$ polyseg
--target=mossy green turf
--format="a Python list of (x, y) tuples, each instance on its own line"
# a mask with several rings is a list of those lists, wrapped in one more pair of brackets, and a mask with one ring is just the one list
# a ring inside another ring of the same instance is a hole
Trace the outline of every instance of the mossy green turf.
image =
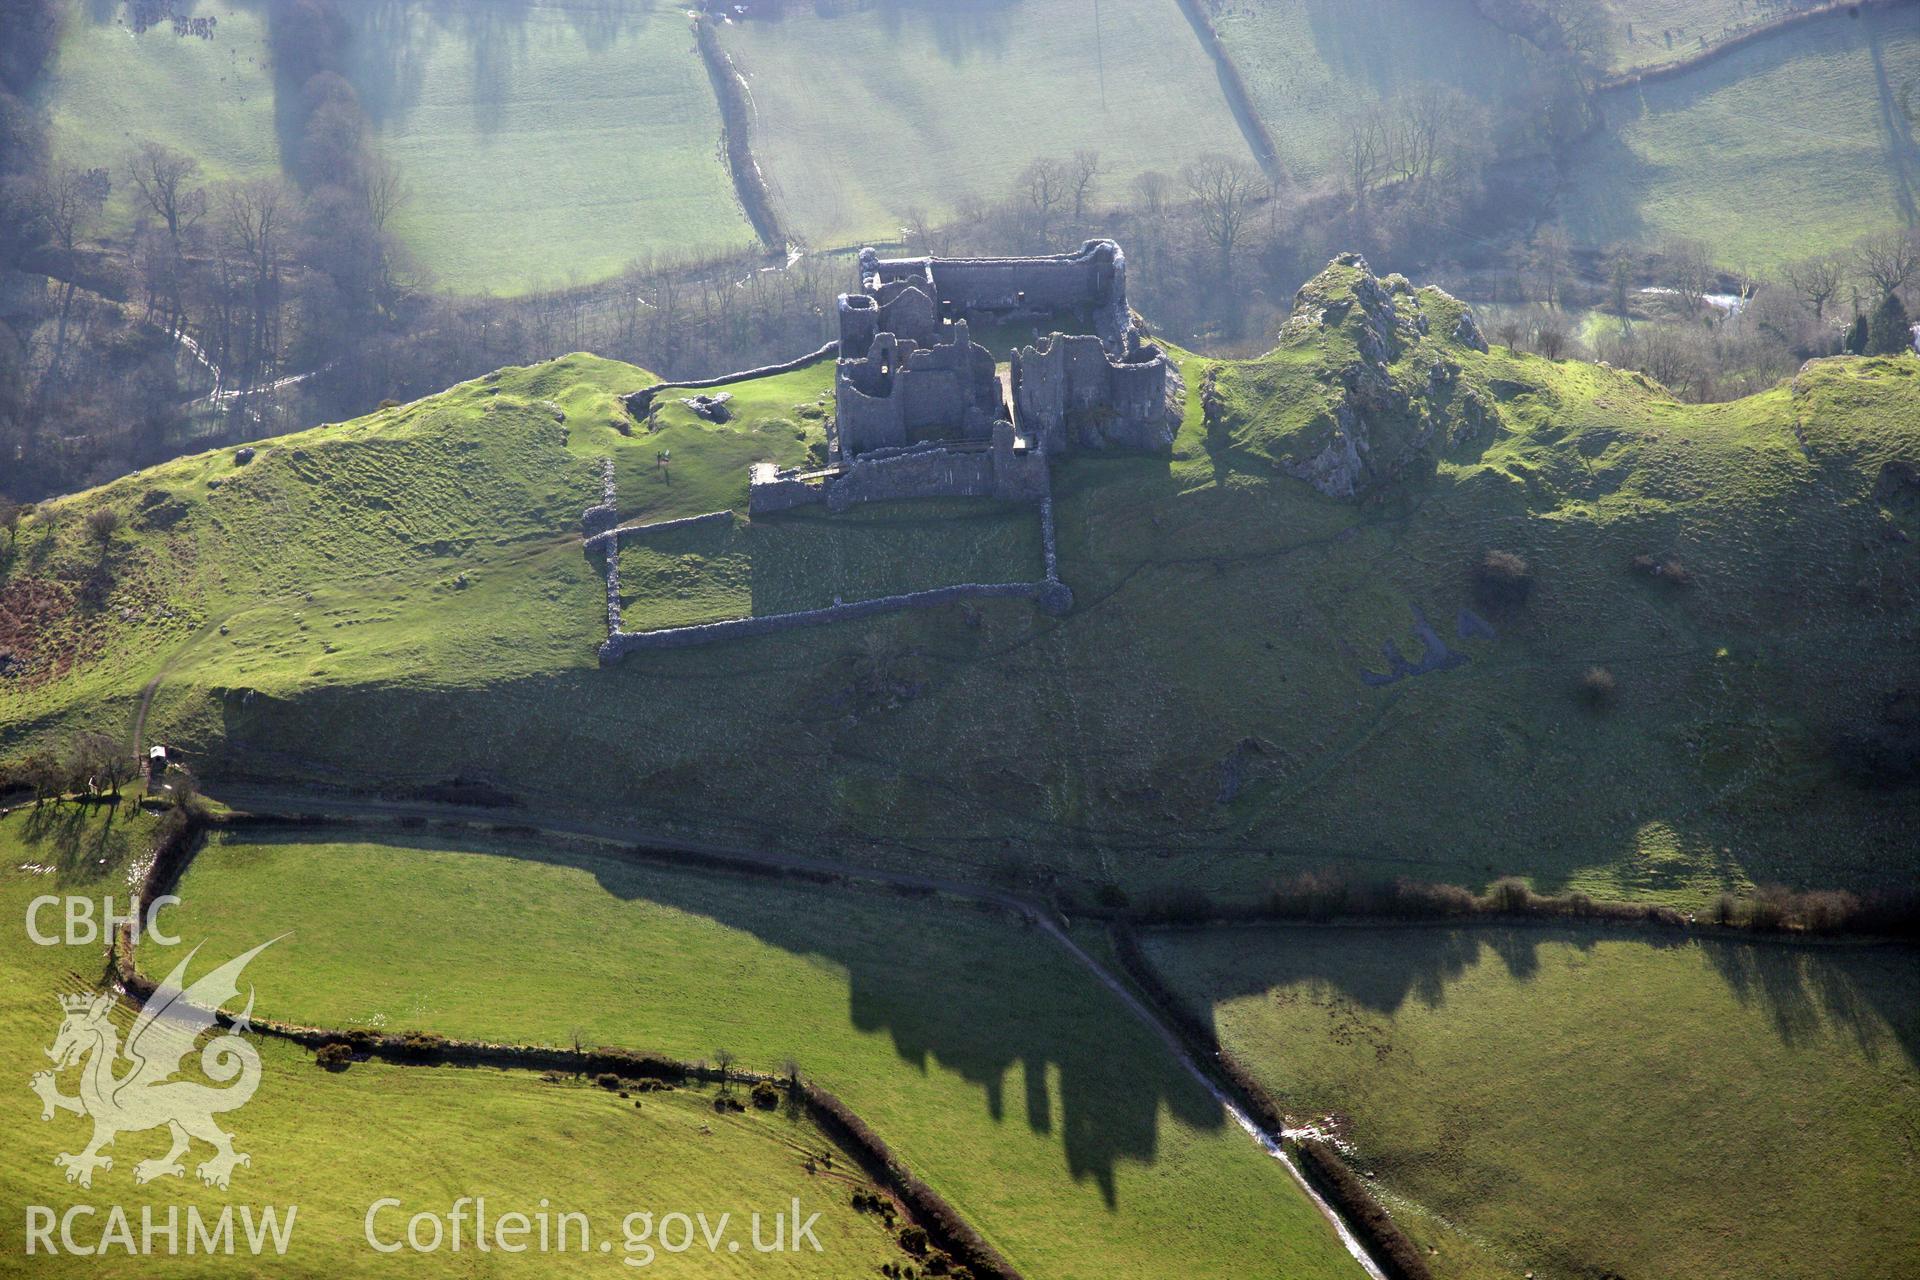
[(585, 1040), (708, 1060), (723, 1047), (749, 1067), (774, 1071), (788, 1057), (854, 1108), (916, 1173), (938, 1189), (1032, 1280), (1115, 1276), (1345, 1276), (1353, 1265), (1313, 1206), (1116, 998), (1044, 935), (992, 913), (845, 887), (803, 887), (651, 867), (592, 849), (511, 847), (475, 852), (403, 836), (404, 844), (217, 838), (195, 859), (181, 886), (183, 926), (221, 941), (295, 927), (298, 938), (254, 962), (262, 1012), (329, 1025), (419, 1027), (451, 1034), (552, 1043)]
[(1221, 1039), (1292, 1112), (1309, 1121), (1334, 1113), (1356, 1149), (1355, 1166), (1376, 1175), (1391, 1208), (1443, 1277), (1677, 1275), (1745, 1280), (1913, 1274), (1920, 1265), (1920, 1128), (1920, 953), (1901, 947), (1784, 945), (1583, 930), (1272, 928), (1150, 935), (1145, 943), (1153, 965), (1217, 1027)]
[[(249, 468), (222, 454), (187, 458), (56, 503), (25, 523), (0, 592), (53, 583), (74, 606), (27, 632), (48, 649), (0, 684), (0, 746), (9, 756), (80, 726), (127, 732), (143, 685), (159, 675), (147, 736), (174, 741), (209, 780), (328, 781), (399, 791), (455, 777), (483, 778), (541, 808), (617, 814), (654, 834), (811, 851), (983, 877), (1015, 855), (1059, 870), (1068, 887), (1185, 885), (1253, 897), (1277, 874), (1319, 867), (1481, 884), (1511, 872), (1539, 886), (1698, 905), (1758, 882), (1866, 888), (1912, 881), (1915, 793), (1858, 790), (1834, 766), (1829, 744), (1906, 681), (1920, 576), (1920, 512), (1880, 485), (1882, 468), (1920, 449), (1920, 358), (1818, 360), (1772, 391), (1724, 405), (1685, 406), (1637, 374), (1461, 346), (1449, 337), (1461, 304), (1424, 293), (1431, 334), (1405, 346), (1388, 372), (1409, 401), (1369, 427), (1382, 459), (1478, 398), (1488, 427), (1360, 503), (1324, 498), (1280, 468), (1322, 438), (1338, 372), (1357, 360), (1352, 267), (1317, 280), (1308, 309), (1330, 315), (1259, 360), (1219, 365), (1220, 427), (1207, 430), (1197, 393), (1209, 362), (1183, 357), (1191, 395), (1172, 458), (1073, 456), (1054, 467), (1060, 562), (1076, 608), (1058, 620), (1021, 601), (987, 601), (596, 665), (605, 623), (599, 570), (578, 545), (578, 513), (597, 497), (596, 459), (617, 459), (621, 518), (651, 520), (745, 506), (748, 463), (801, 464), (818, 441), (827, 365), (736, 386), (737, 421), (707, 425), (669, 399), (656, 433), (620, 434), (615, 393), (648, 382), (642, 370), (582, 356), (480, 379), (411, 406), (269, 442)], [(1458, 611), (1473, 606), (1472, 567), (1490, 547), (1525, 556), (1537, 585), (1526, 607), (1492, 618), (1497, 637), (1458, 638)], [(1377, 687), (1386, 642), (1417, 655), (1416, 607), (1469, 662)], [(124, 512), (103, 605), (80, 593), (97, 560), (80, 517), (103, 503)], [(1599, 664), (1617, 678), (1614, 706), (1597, 714), (1579, 701), (1582, 674)], [(142, 494), (158, 488), (186, 509), (168, 529), (140, 529)], [(1694, 575), (1686, 588), (1630, 571), (1637, 555), (1678, 558)], [(1436, 361), (1461, 369), (1444, 395), (1428, 385)]]
[(396, 164), (411, 193), (394, 226), (439, 285), (462, 292), (514, 294), (539, 286), (592, 282), (648, 255), (700, 255), (751, 247), (756, 239), (734, 194), (720, 147), (720, 115), (682, 8), (625, 0), (593, 5), (542, 0), (518, 5), (449, 6), (422, 4), (351, 6), (353, 82), (373, 122), (378, 149)]
[(1920, 33), (1905, 10), (1875, 8), (1801, 24), (1670, 78), (1602, 95), (1608, 128), (1577, 146), (1572, 158), (1573, 181), (1558, 202), (1563, 220), (1577, 241), (1602, 248), (1619, 241), (1650, 244), (1665, 235), (1701, 239), (1723, 265), (1761, 268), (1847, 244), (1864, 233), (1912, 223), (1920, 190), (1920, 150), (1908, 115), (1920, 53)]
[(1303, 183), (1338, 179), (1337, 148), (1348, 112), (1423, 83), (1442, 83), (1491, 106), (1524, 92), (1539, 54), (1480, 15), (1470, 0), (1296, 0), (1290, 3), (1230, 6), (1215, 17), (1217, 32), (1236, 66), (1292, 180)]
[(263, 11), (232, 6), (199, 14), (218, 18), (212, 39), (176, 36), (169, 21), (135, 35), (121, 6), (71, 3), (62, 44), (40, 93), (51, 124), (50, 144), (57, 162), (78, 167), (108, 169), (114, 188), (106, 211), (113, 226), (128, 227), (138, 214), (123, 166), (144, 140), (157, 140), (198, 160), (201, 181), (265, 177), (279, 173), (280, 151), (275, 126), (275, 93)]
[[(734, 1213), (734, 1237), (745, 1241), (750, 1212), (784, 1209), (796, 1195), (808, 1213), (818, 1211), (821, 1253), (750, 1254), (752, 1275), (801, 1277), (871, 1274), (882, 1262), (906, 1260), (875, 1219), (849, 1209), (851, 1190), (865, 1184), (840, 1172), (806, 1173), (806, 1157), (836, 1150), (808, 1123), (779, 1114), (716, 1115), (705, 1089), (643, 1095), (641, 1107), (582, 1081), (545, 1082), (533, 1072), (356, 1064), (341, 1074), (317, 1069), (311, 1052), (269, 1037), (253, 1037), (263, 1064), (259, 1090), (247, 1105), (222, 1119), (252, 1163), (236, 1170), (228, 1193), (200, 1185), (192, 1169), (210, 1150), (196, 1143), (184, 1178), (134, 1185), (133, 1165), (166, 1150), (165, 1132), (126, 1133), (109, 1150), (115, 1166), (97, 1173), (90, 1191), (68, 1184), (52, 1156), (84, 1147), (91, 1126), (67, 1112), (44, 1124), (25, 1081), (42, 1068), (62, 1015), (55, 996), (94, 989), (104, 967), (99, 945), (38, 947), (24, 933), (28, 901), (43, 894), (113, 897), (125, 909), (131, 867), (155, 837), (155, 823), (126, 804), (119, 813), (74, 805), (0, 815), (0, 1055), (19, 1092), (0, 1135), (0, 1197), (14, 1217), (0, 1246), (0, 1270), (65, 1275), (186, 1276), (260, 1274), (333, 1277), (391, 1273), (395, 1264), (364, 1242), (363, 1217), (377, 1198), (398, 1197), (407, 1209), (378, 1219), (383, 1240), (396, 1238), (413, 1211), (448, 1212), (457, 1196), (485, 1195), (491, 1215), (540, 1207), (583, 1212), (615, 1253), (487, 1255), (488, 1275), (607, 1274), (622, 1256), (621, 1220), (629, 1211)], [(110, 1204), (126, 1210), (138, 1240), (141, 1207), (196, 1209), (210, 1223), (225, 1206), (298, 1206), (286, 1258), (127, 1257), (25, 1256), (21, 1225), (27, 1204), (63, 1211), (72, 1204), (100, 1205), (99, 1216), (75, 1220), (80, 1244), (96, 1243)], [(703, 1246), (655, 1265), (700, 1277), (742, 1274), (737, 1256), (708, 1257)], [(404, 1257), (408, 1274), (471, 1275), (477, 1258), (468, 1250)], [(189, 931), (176, 948), (144, 943), (143, 960), (164, 973), (202, 938)], [(224, 938), (200, 949), (190, 977), (265, 939), (228, 952)], [(268, 949), (310, 953), (298, 934)], [(124, 1040), (133, 1012), (123, 1006), (114, 1018)], [(59, 908), (42, 913), (42, 926), (58, 933)], [(249, 968), (264, 1002), (271, 988)], [(841, 1151), (834, 1169), (855, 1168)]]
[(790, 613), (963, 583), (1037, 582), (1045, 575), (1038, 515), (1032, 505), (968, 500), (874, 504), (838, 516), (807, 508), (742, 524), (697, 526), (641, 535), (627, 542), (620, 551), (624, 630), (635, 631), (733, 618)]
[(1065, 159), (1079, 148), (1097, 148), (1106, 169), (1099, 204), (1147, 169), (1174, 173), (1197, 151), (1215, 150), (1244, 158), (1248, 153), (1207, 56), (1175, 0), (1106, 0), (1096, 8), (1068, 0), (1024, 0), (1014, 5), (907, 5), (852, 9), (826, 18), (796, 8), (779, 20), (745, 20), (721, 28), (721, 41), (746, 78), (755, 111), (752, 145), (789, 233), (818, 248), (897, 238), (903, 214), (917, 209), (941, 221), (968, 197), (991, 201), (1007, 197), (1020, 171), (1035, 158)]

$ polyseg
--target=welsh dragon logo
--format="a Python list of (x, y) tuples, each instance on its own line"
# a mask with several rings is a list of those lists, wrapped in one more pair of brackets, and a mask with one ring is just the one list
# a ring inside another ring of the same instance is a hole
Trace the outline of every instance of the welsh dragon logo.
[[(34, 1073), (30, 1086), (43, 1102), (42, 1120), (51, 1120), (56, 1111), (69, 1111), (94, 1120), (93, 1138), (81, 1153), (55, 1155), (54, 1163), (66, 1169), (66, 1180), (90, 1188), (95, 1169), (112, 1170), (112, 1158), (99, 1153), (119, 1135), (166, 1126), (173, 1144), (165, 1156), (140, 1161), (133, 1169), (136, 1184), (164, 1176), (184, 1177), (182, 1159), (196, 1138), (213, 1146), (215, 1154), (196, 1168), (202, 1183), (226, 1189), (235, 1165), (250, 1165), (249, 1155), (234, 1150), (233, 1135), (221, 1129), (214, 1117), (241, 1108), (256, 1092), (262, 1070), (258, 1053), (242, 1034), (249, 1029), (254, 996), (250, 988), (246, 1008), (231, 1025), (206, 1043), (198, 1059), (203, 1074), (222, 1088), (176, 1077), (200, 1036), (216, 1025), (215, 1009), (238, 996), (239, 974), (274, 939), (242, 954), (186, 986), (184, 977), (198, 946), (177, 965), (147, 1001), (128, 1033), (124, 1054), (109, 1015), (115, 1004), (114, 994), (60, 996), (64, 1017), (54, 1042), (46, 1052), (55, 1068)], [(76, 1065), (81, 1066), (78, 1096), (60, 1094), (57, 1075)]]

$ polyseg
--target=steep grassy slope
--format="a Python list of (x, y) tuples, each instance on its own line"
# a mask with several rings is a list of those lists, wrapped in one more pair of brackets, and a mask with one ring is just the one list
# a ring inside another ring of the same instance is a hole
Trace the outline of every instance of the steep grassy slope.
[(1354, 1267), (1315, 1208), (1167, 1053), (1155, 1036), (1054, 943), (995, 915), (844, 888), (799, 887), (645, 867), (603, 850), (508, 846), (482, 851), (434, 842), (319, 844), (294, 833), (278, 840), (217, 842), (201, 853), (181, 885), (183, 922), (225, 942), (296, 927), (299, 944), (259, 959), (262, 1011), (334, 1025), (418, 1026), (453, 1034), (560, 1043), (574, 1037), (708, 1060), (722, 1046), (756, 1069), (776, 1070), (789, 1057), (846, 1101), (1033, 1280), (1117, 1275), (1344, 1277)]
[(722, 43), (745, 75), (755, 112), (752, 143), (788, 231), (819, 247), (898, 237), (903, 213), (917, 209), (941, 220), (966, 198), (1004, 199), (1023, 167), (1036, 158), (1064, 159), (1080, 148), (1097, 149), (1106, 168), (1105, 191), (1118, 192), (1142, 170), (1174, 172), (1197, 151), (1216, 150), (1245, 157), (1247, 151), (1205, 53), (1175, 0), (1107, 0), (1094, 8), (1067, 0), (1023, 0), (1019, 4), (856, 6), (823, 18), (798, 5), (778, 20), (746, 20), (722, 27)]
[(1914, 222), (1920, 191), (1920, 149), (1909, 117), (1920, 39), (1911, 11), (1900, 8), (1836, 14), (1731, 52), (1695, 70), (1604, 96), (1607, 129), (1580, 146), (1573, 159), (1573, 182), (1560, 201), (1561, 214), (1576, 238), (1596, 246), (1682, 235), (1704, 240), (1723, 264), (1765, 266), (1849, 242), (1865, 232)]
[(645, 254), (705, 254), (752, 246), (755, 238), (734, 196), (720, 148), (720, 114), (681, 8), (628, 0), (600, 5), (541, 0), (531, 4), (467, 6), (420, 4), (353, 6), (355, 86), (375, 125), (377, 146), (397, 164), (412, 193), (396, 220), (397, 230), (441, 285), (466, 292), (505, 293), (605, 277)]
[(1912, 1274), (1920, 1260), (1920, 1178), (1914, 1177), (1920, 1108), (1920, 954), (1910, 949), (1702, 942), (1572, 930), (1374, 930), (1290, 928), (1153, 935), (1146, 943), (1152, 962), (1215, 1023), (1223, 1040), (1289, 1108), (1314, 1119), (1331, 1113), (1416, 1239), (1437, 1245), (1440, 1276), (1679, 1275), (1747, 1280)]
[[(25, 1086), (61, 1024), (56, 996), (92, 990), (103, 967), (98, 945), (36, 947), (24, 932), (27, 903), (36, 896), (73, 894), (125, 904), (129, 866), (152, 841), (155, 823), (141, 816), (64, 806), (0, 816), (0, 909), (9, 923), (0, 940), (0, 1056), (17, 1085), (9, 1122), (0, 1128), (0, 1195), (13, 1207), (99, 1205), (98, 1216), (74, 1219), (79, 1243), (98, 1244), (108, 1205), (123, 1205), (138, 1240), (142, 1207), (181, 1213), (180, 1249), (184, 1255), (188, 1206), (211, 1222), (227, 1206), (295, 1208), (294, 1230), (285, 1258), (129, 1256), (118, 1248), (101, 1257), (26, 1257), (17, 1220), (0, 1247), (0, 1270), (56, 1275), (185, 1276), (262, 1274), (327, 1277), (391, 1274), (396, 1263), (368, 1246), (363, 1233), (367, 1209), (380, 1197), (401, 1197), (404, 1213), (383, 1212), (376, 1222), (383, 1242), (399, 1237), (411, 1212), (447, 1213), (458, 1196), (485, 1195), (491, 1212), (561, 1210), (585, 1212), (595, 1233), (592, 1250), (495, 1259), (490, 1275), (607, 1275), (627, 1255), (621, 1220), (632, 1211), (734, 1213), (733, 1237), (747, 1242), (748, 1213), (783, 1209), (797, 1195), (809, 1213), (819, 1212), (820, 1253), (752, 1254), (755, 1275), (801, 1278), (872, 1274), (882, 1262), (906, 1260), (874, 1218), (851, 1211), (846, 1175), (805, 1171), (806, 1156), (834, 1149), (811, 1125), (777, 1114), (716, 1115), (702, 1090), (646, 1094), (640, 1107), (581, 1081), (545, 1082), (536, 1073), (357, 1064), (339, 1075), (316, 1068), (311, 1052), (256, 1036), (262, 1066), (260, 1088), (248, 1104), (222, 1119), (252, 1163), (235, 1171), (229, 1192), (200, 1185), (193, 1169), (211, 1150), (196, 1143), (184, 1177), (135, 1186), (133, 1165), (166, 1150), (165, 1131), (122, 1134), (110, 1150), (114, 1168), (96, 1173), (90, 1191), (67, 1184), (52, 1155), (81, 1150), (91, 1129), (82, 1118), (63, 1112), (45, 1124)], [(473, 1275), (471, 1219), (465, 1251), (399, 1255), (408, 1274)], [(739, 1275), (737, 1256), (710, 1256), (703, 1245), (670, 1259), (674, 1272), (702, 1276)], [(164, 973), (204, 936), (189, 928), (176, 948), (147, 945), (146, 959)], [(201, 949), (191, 975), (265, 940), (257, 937), (229, 951), (224, 938)], [(296, 964), (271, 977), (246, 972), (263, 1001), (299, 970)], [(41, 914), (42, 928), (59, 932), (57, 907)], [(133, 1013), (122, 1007), (113, 1020), (124, 1038)], [(66, 1094), (76, 1088), (71, 1070), (60, 1081)]]
[(201, 164), (201, 181), (269, 176), (279, 172), (279, 141), (275, 131), (274, 84), (263, 11), (250, 7), (207, 8), (201, 16), (216, 18), (211, 38), (176, 35), (169, 20), (135, 35), (121, 5), (91, 5), (72, 2), (63, 43), (45, 83), (43, 102), (51, 123), (50, 143), (58, 163), (109, 169), (114, 193), (106, 209), (114, 225), (129, 225), (136, 213), (122, 166), (144, 140), (154, 139), (194, 157)]
[[(1188, 416), (1171, 458), (1075, 456), (1055, 467), (1061, 569), (1078, 605), (1058, 620), (1017, 601), (988, 602), (595, 666), (603, 593), (575, 532), (598, 455), (619, 459), (621, 514), (630, 520), (744, 507), (748, 461), (800, 462), (817, 442), (825, 367), (739, 387), (740, 419), (712, 427), (669, 402), (657, 434), (620, 435), (613, 392), (646, 382), (641, 372), (583, 356), (483, 379), (414, 405), (269, 443), (248, 468), (223, 455), (190, 458), (56, 504), (29, 521), (5, 567), (6, 644), (18, 654), (0, 688), (0, 751), (92, 723), (127, 732), (144, 682), (162, 673), (150, 726), (191, 751), (209, 778), (332, 780), (398, 790), (459, 776), (483, 778), (539, 806), (616, 810), (653, 831), (988, 873), (1017, 857), (1048, 865), (1082, 891), (1107, 880), (1254, 894), (1277, 872), (1328, 865), (1482, 884), (1496, 876), (1697, 905), (1751, 882), (1860, 886), (1911, 881), (1915, 792), (1861, 790), (1834, 765), (1834, 736), (1873, 719), (1909, 677), (1920, 577), (1920, 513), (1891, 465), (1920, 455), (1920, 359), (1823, 360), (1773, 391), (1731, 404), (1687, 407), (1635, 374), (1466, 346), (1454, 336), (1461, 304), (1341, 265), (1313, 282), (1275, 352), (1244, 364), (1187, 360)], [(1532, 597), (1499, 611), (1476, 601), (1475, 566), (1490, 548), (1531, 562)], [(101, 570), (81, 516), (106, 504), (127, 517)], [(1582, 701), (1583, 674), (1600, 665), (1617, 681), (1610, 706)], [(1452, 665), (1423, 663), (1418, 617), (1429, 619)], [(1636, 573), (1637, 556), (1686, 567), (1687, 575)]]

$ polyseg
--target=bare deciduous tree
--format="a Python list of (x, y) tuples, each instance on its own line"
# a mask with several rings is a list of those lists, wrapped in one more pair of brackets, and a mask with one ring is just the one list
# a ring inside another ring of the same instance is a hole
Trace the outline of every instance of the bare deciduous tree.
[(1715, 275), (1711, 252), (1703, 242), (1685, 237), (1669, 237), (1661, 243), (1660, 253), (1669, 276), (1670, 285), (1691, 311), (1703, 306), (1705, 296), (1711, 287)]
[(1017, 189), (1034, 216), (1037, 238), (1043, 242), (1048, 239), (1054, 216), (1070, 197), (1072, 178), (1067, 166), (1055, 159), (1042, 158), (1032, 161), (1018, 176)]
[(387, 231), (390, 218), (410, 201), (412, 191), (396, 166), (383, 154), (374, 151), (362, 164), (362, 173), (367, 208), (373, 226), (383, 233)]
[(1387, 112), (1376, 103), (1348, 113), (1342, 118), (1336, 146), (1341, 172), (1348, 192), (1356, 206), (1364, 207), (1373, 188), (1380, 180), (1389, 163), (1391, 152), (1391, 132)]
[(1091, 200), (1099, 179), (1105, 171), (1098, 150), (1084, 148), (1075, 150), (1068, 163), (1068, 175), (1072, 194), (1074, 219), (1077, 224), (1084, 218), (1087, 205)]
[(1537, 232), (1527, 250), (1527, 268), (1537, 285), (1540, 299), (1551, 307), (1559, 307), (1563, 285), (1571, 266), (1571, 244), (1567, 233), (1559, 226), (1547, 226)]
[(293, 213), (293, 197), (284, 184), (274, 178), (228, 184), (221, 192), (222, 229), (226, 239), (248, 274), (251, 296), (252, 328), (248, 361), (258, 367), (270, 362), (278, 347), (279, 293), (285, 255), (284, 241)]
[(1226, 272), (1255, 207), (1270, 191), (1259, 168), (1246, 161), (1216, 153), (1202, 156), (1183, 168), (1182, 181), (1195, 206), (1195, 212), (1205, 239), (1217, 251), (1221, 272)]
[(166, 226), (171, 244), (178, 252), (181, 236), (205, 213), (206, 203), (204, 190), (192, 184), (199, 171), (198, 160), (150, 139), (141, 144), (138, 151), (127, 163), (128, 175), (146, 208)]
[(1853, 259), (1859, 274), (1879, 290), (1881, 299), (1890, 296), (1906, 285), (1920, 270), (1920, 232), (1912, 230), (1896, 230), (1867, 236), (1855, 243)]
[(1781, 271), (1786, 283), (1812, 310), (1816, 320), (1823, 320), (1825, 310), (1841, 290), (1845, 276), (1845, 265), (1837, 254), (1821, 254), (1786, 264)]

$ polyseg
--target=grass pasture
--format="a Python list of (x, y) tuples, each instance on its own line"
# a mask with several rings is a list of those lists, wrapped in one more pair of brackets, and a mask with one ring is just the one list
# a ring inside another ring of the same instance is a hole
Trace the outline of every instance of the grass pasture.
[[(627, 1255), (621, 1222), (633, 1210), (734, 1212), (734, 1237), (746, 1242), (750, 1211), (784, 1209), (796, 1195), (819, 1219), (820, 1253), (752, 1254), (752, 1274), (796, 1280), (874, 1273), (882, 1262), (905, 1260), (876, 1220), (849, 1209), (851, 1181), (842, 1173), (806, 1173), (806, 1155), (834, 1149), (812, 1125), (776, 1112), (717, 1116), (705, 1089), (645, 1094), (641, 1107), (582, 1081), (545, 1082), (534, 1072), (355, 1064), (342, 1074), (318, 1069), (310, 1052), (271, 1038), (253, 1037), (263, 1063), (259, 1091), (247, 1105), (222, 1119), (252, 1163), (236, 1170), (228, 1193), (200, 1185), (192, 1168), (210, 1152), (196, 1143), (184, 1178), (134, 1184), (133, 1165), (166, 1149), (164, 1132), (125, 1133), (110, 1150), (115, 1162), (86, 1190), (67, 1184), (51, 1156), (85, 1145), (87, 1122), (66, 1112), (44, 1124), (25, 1086), (60, 1024), (55, 996), (91, 990), (102, 970), (99, 946), (33, 946), (22, 928), (29, 899), (44, 894), (76, 894), (125, 902), (128, 866), (155, 834), (150, 818), (71, 805), (0, 815), (0, 911), (10, 923), (0, 942), (0, 1056), (18, 1083), (12, 1121), (0, 1129), (0, 1197), (13, 1206), (122, 1205), (139, 1233), (141, 1210), (197, 1209), (209, 1222), (226, 1206), (298, 1206), (286, 1258), (225, 1260), (235, 1275), (268, 1267), (275, 1276), (326, 1277), (392, 1274), (473, 1275), (471, 1234), (464, 1252), (386, 1256), (367, 1247), (362, 1221), (375, 1199), (397, 1196), (406, 1208), (377, 1219), (384, 1240), (398, 1238), (413, 1211), (447, 1212), (457, 1197), (485, 1195), (491, 1216), (540, 1207), (580, 1211), (613, 1251), (488, 1256), (487, 1275), (606, 1275)], [(205, 1257), (24, 1256), (17, 1220), (0, 1245), (1, 1270), (51, 1275), (194, 1276), (210, 1274)], [(677, 1275), (738, 1276), (740, 1259), (698, 1248), (658, 1260)], [(189, 931), (178, 949), (144, 943), (147, 962), (168, 967), (200, 939)], [(202, 948), (191, 975), (226, 957), (223, 940)], [(96, 1243), (104, 1218), (79, 1218), (76, 1234), (82, 1244)], [(133, 1012), (123, 1006), (113, 1017), (124, 1038)], [(247, 976), (266, 999), (270, 984), (250, 966)], [(43, 924), (57, 931), (58, 909), (43, 914)], [(71, 1070), (62, 1079), (63, 1092), (75, 1089)]]
[(1032, 1280), (1123, 1275), (1345, 1277), (1352, 1264), (1314, 1208), (1123, 1007), (1050, 941), (991, 914), (871, 892), (727, 878), (648, 866), (587, 849), (480, 848), (403, 835), (401, 843), (312, 843), (295, 837), (239, 839), (211, 842), (182, 880), (182, 924), (219, 942), (295, 927), (299, 940), (255, 961), (262, 1012), (330, 1025), (414, 1028), (501, 1039), (620, 1044), (706, 1060), (724, 1046), (748, 1068), (775, 1069), (788, 1057), (842, 1098)]
[(1694, 56), (1727, 39), (1812, 6), (1815, 0), (1602, 0), (1612, 22), (1612, 68), (1618, 71), (1634, 71), (1667, 64)]
[(1620, 241), (1650, 243), (1672, 234), (1704, 240), (1723, 264), (1765, 266), (1844, 245), (1863, 233), (1914, 222), (1920, 193), (1920, 147), (1900, 99), (1915, 92), (1920, 33), (1905, 10), (1869, 9), (1797, 25), (1789, 34), (1756, 42), (1690, 71), (1604, 96), (1607, 129), (1580, 145), (1573, 158), (1573, 183), (1560, 199), (1561, 216), (1577, 241), (1601, 247)]
[(1440, 1277), (1678, 1275), (1746, 1280), (1912, 1274), (1920, 1260), (1920, 1178), (1914, 1176), (1920, 1107), (1920, 954), (1898, 947), (1798, 946), (1561, 929), (1249, 928), (1149, 935), (1147, 953), (1172, 986), (1215, 1022), (1220, 1038), (1286, 1106), (1305, 1118), (1333, 1115), (1356, 1149), (1355, 1166), (1376, 1174), (1391, 1209), (1417, 1242), (1434, 1247)]
[(200, 181), (272, 176), (279, 172), (280, 148), (275, 126), (275, 91), (263, 9), (252, 5), (180, 6), (217, 19), (212, 39), (176, 35), (169, 21), (135, 34), (121, 5), (73, 2), (61, 48), (46, 78), (42, 101), (51, 121), (50, 144), (56, 161), (84, 168), (107, 168), (114, 186), (107, 211), (115, 225), (129, 226), (137, 214), (122, 166), (144, 140), (153, 139), (194, 157), (201, 165)]
[(1278, 3), (1230, 4), (1215, 16), (1216, 30), (1242, 75), (1255, 108), (1267, 126), (1287, 172), (1298, 182), (1311, 183), (1332, 177), (1343, 114), (1422, 81), (1441, 83), (1491, 105), (1520, 90), (1529, 72), (1528, 47), (1479, 15), (1470, 0), (1282, 0)]
[(440, 285), (463, 292), (517, 294), (539, 286), (587, 282), (611, 275), (636, 258), (660, 254), (698, 255), (752, 246), (756, 239), (736, 199), (721, 151), (719, 111), (682, 8), (639, 0), (539, 0), (528, 4), (467, 6), (417, 3), (352, 7), (354, 85), (375, 127), (376, 146), (396, 164), (412, 191), (396, 228)]
[(1003, 199), (1024, 166), (1036, 158), (1064, 158), (1080, 147), (1098, 148), (1109, 171), (1102, 181), (1111, 193), (1145, 170), (1175, 172), (1198, 151), (1248, 153), (1210, 62), (1175, 0), (1107, 0), (1094, 8), (1071, 0), (1022, 0), (978, 5), (919, 3), (853, 8), (828, 17), (800, 7), (777, 19), (735, 21), (721, 29), (722, 42), (746, 78), (755, 111), (753, 145), (788, 232), (817, 247), (897, 238), (903, 212), (917, 208), (942, 220), (965, 198)]

